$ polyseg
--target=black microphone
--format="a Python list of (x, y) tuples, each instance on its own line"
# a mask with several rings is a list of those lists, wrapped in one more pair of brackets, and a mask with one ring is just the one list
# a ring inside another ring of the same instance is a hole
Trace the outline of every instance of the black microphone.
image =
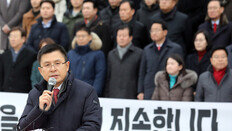
[[(52, 91), (54, 86), (55, 86), (56, 82), (56, 79), (54, 77), (50, 77), (48, 81), (47, 90)], [(45, 109), (47, 106), (46, 102), (43, 109), (45, 112)]]

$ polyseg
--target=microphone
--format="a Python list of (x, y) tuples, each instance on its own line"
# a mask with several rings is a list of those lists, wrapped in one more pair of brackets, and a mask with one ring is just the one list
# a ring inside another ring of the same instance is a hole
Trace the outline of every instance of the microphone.
[[(47, 90), (52, 91), (54, 86), (55, 86), (56, 82), (56, 79), (54, 77), (50, 77), (48, 81)], [(47, 104), (45, 102), (43, 110), (45, 111), (45, 109), (47, 106)]]

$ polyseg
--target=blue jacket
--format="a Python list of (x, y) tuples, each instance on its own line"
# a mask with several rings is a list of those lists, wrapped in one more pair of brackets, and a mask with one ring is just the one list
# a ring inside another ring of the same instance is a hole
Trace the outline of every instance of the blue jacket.
[(106, 69), (106, 65), (104, 53), (103, 52), (99, 50), (101, 45), (97, 47), (95, 46), (100, 43), (98, 43), (94, 40), (87, 45), (85, 46), (77, 46), (77, 43), (74, 49), (69, 51), (68, 54), (68, 58), (70, 62), (70, 69), (72, 73), (73, 73), (75, 78), (79, 79), (88, 83), (94, 87), (97, 92), (97, 93), (99, 97), (102, 93), (103, 86), (105, 82)]
[(67, 50), (69, 46), (69, 35), (67, 27), (62, 23), (58, 22), (57, 21), (55, 16), (53, 16), (52, 22), (50, 27), (48, 28), (43, 28), (42, 22), (42, 18), (41, 17), (38, 19), (38, 23), (34, 24), (31, 29), (27, 42), (27, 45), (31, 48), (38, 52), (39, 48), (39, 44), (42, 39), (45, 38), (49, 37), (53, 39), (56, 43), (61, 45)]
[(75, 79), (69, 72), (68, 75), (58, 95), (58, 100), (56, 104), (53, 103), (50, 109), (46, 112), (42, 112), (39, 108), (38, 103), (39, 105), (39, 98), (41, 94), (42, 96), (43, 91), (47, 89), (47, 82), (44, 80), (35, 86), (29, 93), (27, 103), (24, 110), (19, 122), (18, 126), (21, 130), (31, 123), (34, 120), (35, 120), (26, 130), (38, 129), (39, 128), (48, 129), (52, 131), (81, 131), (85, 130), (92, 131), (100, 131), (102, 117), (101, 112), (99, 101), (96, 93), (93, 88), (88, 84), (79, 80)]
[(138, 86), (138, 93), (144, 93), (144, 99), (151, 99), (152, 94), (154, 91), (155, 86), (154, 81), (155, 74), (159, 71), (164, 70), (165, 66), (165, 63), (168, 56), (174, 53), (181, 54), (179, 55), (183, 56), (183, 50), (181, 46), (167, 39), (166, 39), (160, 51), (159, 51), (154, 43), (152, 43), (146, 46), (143, 53), (140, 65), (139, 79)]

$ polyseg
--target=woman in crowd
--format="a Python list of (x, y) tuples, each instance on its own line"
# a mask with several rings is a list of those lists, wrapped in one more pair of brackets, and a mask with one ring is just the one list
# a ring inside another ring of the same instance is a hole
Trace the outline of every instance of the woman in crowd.
[(70, 62), (70, 69), (74, 76), (76, 78), (86, 82), (93, 86), (97, 92), (98, 96), (101, 96), (103, 87), (105, 81), (106, 69), (106, 65), (104, 53), (100, 50), (102, 45), (102, 41), (101, 40), (95, 33), (91, 32), (90, 32), (89, 28), (85, 27), (80, 27), (76, 32), (75, 38), (74, 39), (72, 43), (72, 48), (73, 49), (68, 52), (68, 58)]
[[(43, 78), (40, 73), (38, 69), (39, 65), (40, 67), (38, 60), (36, 60), (33, 64), (32, 68), (31, 77), (30, 76), (31, 82), (32, 88), (33, 88), (35, 84), (39, 83)], [(45, 38), (41, 40), (39, 45), (39, 49), (40, 49), (46, 45), (51, 44), (55, 44), (55, 42), (50, 38)]]
[(174, 101), (192, 101), (193, 99), (193, 90), (192, 86), (197, 82), (197, 75), (194, 71), (188, 70), (185, 69), (185, 65), (183, 60), (181, 56), (177, 54), (172, 54), (174, 55), (171, 55), (167, 58), (165, 67), (165, 71), (159, 71), (155, 76), (155, 86), (156, 86), (153, 94), (152, 97), (153, 100), (164, 100), (169, 101), (167, 100)]

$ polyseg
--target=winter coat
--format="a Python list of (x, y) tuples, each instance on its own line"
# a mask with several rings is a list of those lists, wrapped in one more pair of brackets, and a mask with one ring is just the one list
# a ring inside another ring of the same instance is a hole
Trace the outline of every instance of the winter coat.
[(104, 53), (101, 51), (100, 50), (102, 43), (100, 39), (95, 33), (91, 33), (93, 39), (92, 40), (88, 45), (82, 46), (77, 46), (77, 44), (73, 44), (74, 49), (69, 51), (68, 54), (68, 58), (70, 62), (70, 69), (72, 73), (73, 73), (75, 78), (79, 79), (86, 82), (94, 87), (99, 96), (103, 95), (102, 94), (103, 87), (105, 82), (106, 70), (106, 65)]
[(209, 32), (209, 34), (211, 38), (212, 46), (218, 46), (218, 45), (222, 46), (226, 46), (232, 43), (232, 23), (228, 21), (228, 20), (225, 15), (222, 15), (220, 21), (219, 26), (218, 26), (215, 34), (212, 27), (211, 21), (208, 17), (207, 20), (199, 26), (199, 29), (203, 29)]
[(42, 94), (44, 90), (47, 90), (47, 82), (44, 80), (35, 86), (30, 92), (28, 96), (27, 103), (20, 119), (18, 125), (21, 130), (34, 120), (39, 116), (41, 116), (26, 129), (29, 130), (41, 128), (48, 129), (52, 131), (75, 131), (73, 130), (80, 131), (84, 130), (93, 131), (100, 131), (102, 117), (101, 112), (99, 101), (97, 95), (92, 86), (82, 81), (76, 79), (69, 73), (67, 78), (64, 82), (60, 91), (58, 95), (58, 100), (56, 104), (52, 103), (51, 108), (47, 112), (43, 112), (43, 111), (39, 109), (39, 98)]
[(230, 45), (226, 47), (228, 54), (228, 65), (232, 70), (232, 45)]
[(170, 84), (165, 71), (160, 71), (155, 75), (155, 79), (154, 79), (156, 87), (152, 96), (152, 100), (163, 100), (170, 101), (168, 100), (175, 101), (192, 101), (193, 99), (193, 90), (192, 86), (197, 82), (197, 75), (194, 71), (190, 70), (186, 70), (186, 73), (188, 73), (184, 75), (182, 74), (178, 75), (177, 78), (176, 82), (172, 88), (170, 89), (169, 83)]
[(69, 36), (67, 28), (63, 23), (57, 22), (56, 18), (57, 17), (53, 16), (52, 23), (51, 22), (51, 27), (47, 28), (43, 28), (42, 21), (42, 17), (39, 18), (37, 23), (32, 26), (31, 31), (28, 38), (27, 43), (27, 45), (35, 51), (38, 52), (39, 50), (39, 45), (40, 41), (44, 38), (50, 37), (52, 39), (58, 44), (59, 44), (65, 48), (67, 50), (69, 46)]
[(43, 78), (38, 69), (39, 65), (40, 67), (38, 60), (36, 60), (33, 64), (30, 78), (31, 82), (31, 87), (34, 88), (34, 85), (40, 82)]
[(32, 25), (36, 23), (37, 23), (37, 19), (42, 16), (39, 14), (35, 17), (32, 11), (32, 9), (23, 15), (23, 19), (22, 26), (24, 30), (25, 30), (27, 34), (26, 37), (28, 38), (31, 28)]
[(145, 47), (143, 53), (140, 65), (139, 79), (138, 86), (138, 93), (144, 93), (144, 99), (151, 99), (152, 94), (154, 91), (155, 87), (154, 80), (155, 74), (159, 71), (164, 70), (165, 66), (165, 63), (168, 56), (175, 53), (180, 54), (182, 57), (183, 55), (183, 50), (180, 45), (177, 44), (167, 39), (166, 39), (160, 51), (159, 52), (154, 42)]
[(141, 6), (140, 9), (137, 10), (136, 15), (136, 19), (140, 22), (149, 30), (150, 30), (150, 27), (149, 26), (151, 18), (157, 13), (159, 12), (159, 6), (158, 4), (154, 4), (150, 7), (152, 8), (148, 8), (148, 6), (143, 2), (141, 2)]
[(69, 38), (73, 38), (72, 37), (74, 33), (73, 34), (73, 30), (75, 23), (76, 23), (83, 20), (84, 19), (82, 13), (80, 12), (75, 16), (72, 15), (72, 10), (67, 10), (64, 15), (63, 18), (63, 22), (66, 26), (69, 32)]
[(1, 55), (0, 66), (1, 67), (0, 70), (0, 91), (9, 92), (15, 92), (28, 93), (31, 89), (31, 80), (30, 80), (32, 65), (33, 63), (36, 59), (36, 54), (29, 49), (28, 50), (25, 46), (19, 53), (17, 57), (16, 62), (13, 62), (13, 59), (11, 50), (8, 50)]
[(209, 71), (207, 71), (200, 75), (198, 83), (195, 97), (195, 101), (215, 102), (232, 102), (232, 70), (229, 68), (227, 68), (226, 72), (221, 81), (219, 85), (217, 83), (213, 75), (213, 69), (211, 65), (208, 70)]
[(66, 0), (53, 0), (55, 3), (55, 12), (54, 12), (56, 16), (57, 20), (57, 21), (62, 22), (64, 13), (65, 13), (67, 9)]
[(105, 97), (115, 98), (119, 98), (136, 99), (137, 95), (138, 83), (139, 69), (142, 53), (142, 49), (138, 48), (133, 45), (131, 45), (128, 50), (125, 54), (122, 59), (120, 59), (118, 51), (118, 49), (116, 48), (109, 52), (107, 63), (107, 82), (105, 92)]
[(158, 19), (165, 21), (168, 27), (168, 31), (167, 38), (168, 38), (172, 41), (180, 45), (181, 45), (185, 52), (186, 46), (185, 35), (186, 21), (188, 17), (188, 16), (176, 10), (176, 8), (175, 7), (172, 11), (165, 15), (164, 14), (163, 15), (161, 11), (156, 14), (152, 17), (152, 20), (160, 20)]
[(100, 17), (96, 17), (98, 18), (92, 21), (86, 25), (84, 20), (79, 22), (75, 24), (74, 28), (74, 32), (73, 37), (74, 37), (77, 30), (81, 27), (85, 26), (89, 28), (90, 28), (91, 32), (93, 32), (97, 34), (100, 38), (102, 42), (102, 46), (101, 50), (104, 52), (105, 56), (107, 56), (109, 51), (113, 48), (113, 43), (111, 38), (110, 31), (109, 27), (102, 21)]
[(111, 34), (113, 34), (112, 38), (113, 36), (115, 44), (116, 46), (116, 41), (117, 31), (116, 33), (117, 28), (121, 25), (126, 24), (132, 28), (133, 32), (132, 37), (133, 35), (132, 43), (136, 46), (142, 49), (150, 42), (149, 34), (147, 29), (146, 28), (141, 22), (137, 21), (135, 17), (130, 21), (131, 22), (125, 23), (122, 21), (121, 20), (113, 25), (113, 31), (115, 31)]

